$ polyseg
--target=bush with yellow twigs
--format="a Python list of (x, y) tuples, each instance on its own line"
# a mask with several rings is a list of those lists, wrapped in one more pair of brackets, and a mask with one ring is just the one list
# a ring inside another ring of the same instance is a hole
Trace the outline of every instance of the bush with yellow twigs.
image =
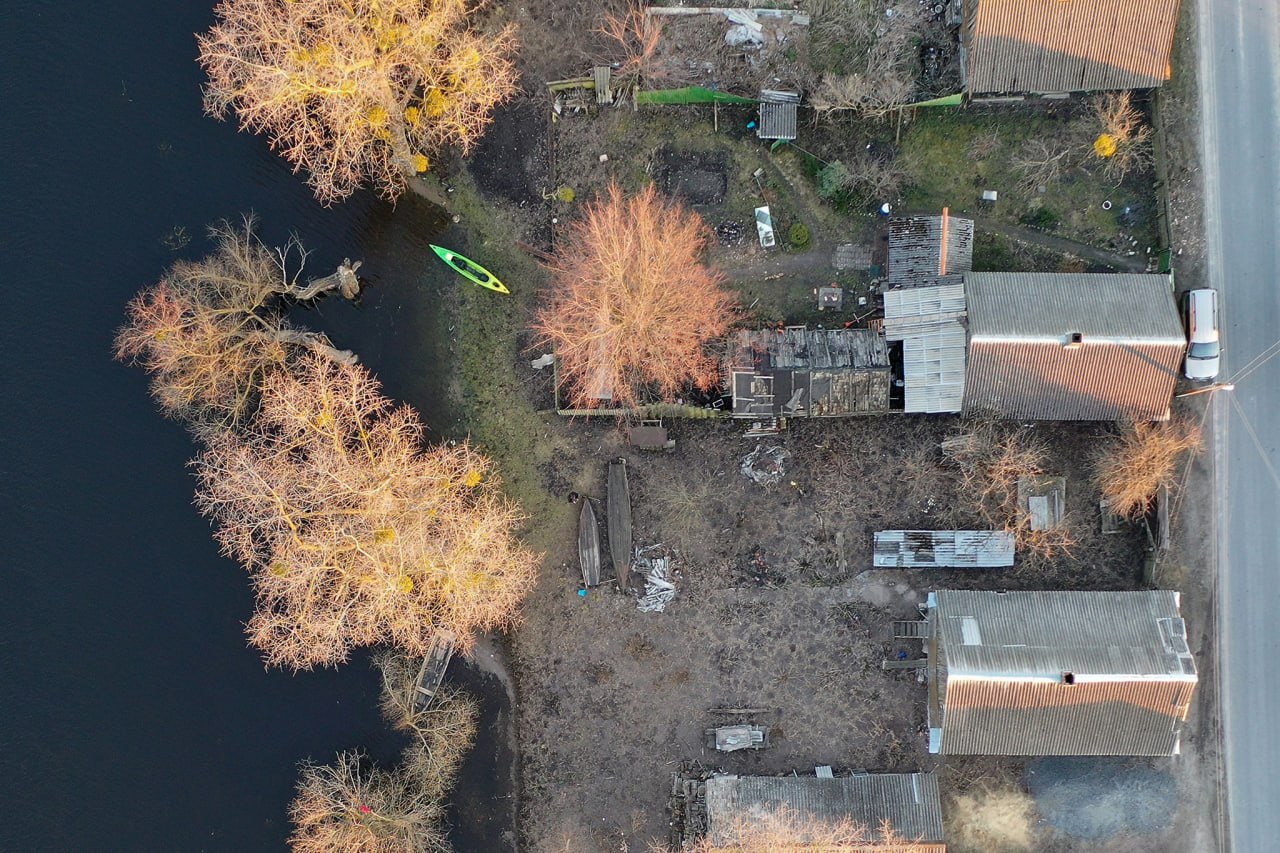
[(467, 0), (224, 0), (215, 8), (216, 24), (199, 38), (200, 62), (209, 77), (205, 90), (205, 111), (221, 119), (234, 111), (242, 129), (264, 134), (296, 171), (305, 171), (316, 196), (325, 204), (341, 200), (367, 181), (387, 198), (395, 198), (404, 190), (407, 177), (428, 169), (428, 157), (446, 145), (458, 145), (465, 153), (479, 140), (496, 106), (516, 93), (516, 71), (509, 58), (515, 47), (513, 28), (483, 35), (469, 28)]
[(678, 202), (661, 198), (652, 185), (630, 198), (614, 183), (604, 197), (591, 204), (567, 236), (552, 268), (555, 283), (535, 319), (536, 347), (549, 347), (557, 354), (560, 380), (573, 408), (596, 408), (604, 399), (621, 408), (657, 400), (670, 401), (690, 386), (710, 387), (718, 381), (718, 364), (707, 345), (725, 336), (736, 314), (736, 300), (724, 287), (723, 275), (707, 267), (701, 259), (710, 233), (701, 218)]
[(1092, 153), (1102, 161), (1104, 175), (1118, 183), (1130, 172), (1145, 169), (1154, 163), (1152, 144), (1153, 129), (1144, 121), (1140, 112), (1132, 103), (1131, 92), (1126, 91), (1100, 94), (1092, 99), (1091, 103), (1100, 131), (1091, 144)]
[(464, 649), (473, 641), (473, 631), (507, 628), (535, 575), (537, 560), (513, 535), (522, 518), (516, 507), (502, 496), (492, 461), (467, 444), (421, 448), (422, 426), (415, 412), (382, 396), (377, 381), (363, 368), (309, 356), (288, 372), (276, 372), (265, 381), (258, 415), (241, 430), (214, 433), (194, 464), (199, 480), (197, 506), (216, 521), (223, 552), (241, 561), (252, 574), (257, 595), (257, 610), (247, 626), (250, 640), (270, 664), (302, 669), (343, 662), (352, 648), (387, 643), (412, 655), (424, 655), (437, 631), (452, 631)]
[(1161, 485), (1171, 489), (1176, 486), (1178, 464), (1185, 454), (1198, 452), (1202, 443), (1200, 430), (1193, 424), (1177, 420), (1160, 423), (1139, 422), (1122, 427), (1120, 435), (1108, 443), (1095, 461), (1094, 478), (1111, 512), (1126, 519), (1137, 520), (1148, 512)]

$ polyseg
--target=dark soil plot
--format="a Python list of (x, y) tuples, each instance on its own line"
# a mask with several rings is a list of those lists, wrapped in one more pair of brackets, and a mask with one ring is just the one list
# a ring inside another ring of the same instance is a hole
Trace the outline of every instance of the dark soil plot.
[(543, 192), (554, 188), (546, 186), (548, 170), (546, 155), (546, 111), (544, 102), (537, 99), (521, 99), (498, 108), (494, 115), (494, 121), (469, 160), (469, 166), (478, 184), (487, 194), (502, 197), (518, 204), (541, 203)]
[(696, 152), (665, 149), (658, 152), (654, 174), (654, 180), (668, 195), (677, 196), (693, 207), (721, 204), (724, 200), (727, 188), (727, 156), (722, 152)]

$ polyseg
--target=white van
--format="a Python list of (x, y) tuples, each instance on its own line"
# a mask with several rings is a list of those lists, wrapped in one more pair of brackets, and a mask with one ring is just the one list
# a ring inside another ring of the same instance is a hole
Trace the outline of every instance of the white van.
[(1185, 298), (1185, 310), (1188, 335), (1188, 348), (1184, 371), (1186, 378), (1194, 380), (1212, 380), (1218, 376), (1220, 359), (1220, 338), (1217, 295), (1214, 289), (1195, 289), (1187, 292)]

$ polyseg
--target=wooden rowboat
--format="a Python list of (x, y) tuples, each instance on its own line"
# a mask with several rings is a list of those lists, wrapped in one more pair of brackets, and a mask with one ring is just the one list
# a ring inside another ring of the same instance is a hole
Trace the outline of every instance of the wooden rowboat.
[(601, 561), (599, 529), (597, 520), (591, 499), (583, 497), (579, 526), (579, 551), (584, 585), (589, 588), (599, 585)]
[(632, 544), (632, 512), (626, 458), (620, 458), (609, 463), (607, 486), (607, 531), (611, 557), (619, 585), (625, 589), (629, 586)]
[(486, 269), (473, 261), (453, 251), (437, 245), (430, 244), (430, 248), (448, 265), (456, 272), (465, 278), (481, 286), (499, 293), (506, 294), (511, 293), (500, 280)]

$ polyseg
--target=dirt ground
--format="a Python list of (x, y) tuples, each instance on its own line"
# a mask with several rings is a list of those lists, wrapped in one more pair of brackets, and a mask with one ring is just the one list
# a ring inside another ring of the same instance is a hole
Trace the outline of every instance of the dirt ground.
[[(739, 472), (741, 458), (755, 446), (737, 422), (668, 421), (678, 447), (656, 455), (631, 452), (613, 421), (567, 420), (534, 412), (551, 407), (547, 376), (531, 370), (521, 343), (510, 343), (509, 369), (495, 383), (518, 398), (502, 425), (477, 432), (497, 455), (524, 453), (507, 476), (532, 514), (530, 533), (547, 558), (511, 641), (521, 764), (520, 847), (535, 851), (637, 851), (667, 839), (670, 773), (688, 759), (743, 773), (811, 772), (817, 763), (845, 770), (940, 769), (947, 789), (959, 792), (994, 779), (1025, 787), (1027, 766), (1022, 760), (930, 758), (923, 739), (924, 689), (910, 672), (883, 672), (880, 663), (912, 651), (892, 637), (892, 621), (914, 618), (927, 590), (946, 587), (1124, 589), (1140, 587), (1145, 533), (1131, 527), (1111, 536), (1100, 533), (1096, 494), (1087, 486), (1087, 460), (1106, 437), (1106, 426), (1038, 425), (1067, 484), (1068, 509), (1081, 542), (1071, 557), (1048, 561), (1021, 556), (1012, 570), (976, 573), (870, 571), (871, 534), (877, 529), (979, 526), (982, 522), (937, 445), (959, 427), (956, 418), (895, 416), (795, 422), (789, 432), (758, 442), (787, 450), (786, 475), (776, 487), (758, 487)], [(751, 321), (833, 323), (866, 318), (877, 300), (867, 269), (837, 271), (832, 262), (836, 245), (853, 242), (883, 264), (883, 220), (820, 201), (813, 186), (813, 164), (800, 152), (773, 152), (746, 127), (755, 110), (741, 107), (607, 110), (550, 123), (543, 82), (581, 74), (610, 49), (577, 5), (561, 0), (495, 8), (495, 18), (521, 24), (524, 99), (502, 110), (469, 168), (482, 194), (479, 209), (464, 209), (464, 228), (500, 215), (515, 238), (541, 251), (554, 250), (557, 235), (611, 179), (632, 190), (651, 180), (686, 199), (716, 232), (710, 260), (727, 274)], [(607, 460), (621, 456), (630, 461), (637, 546), (661, 545), (676, 557), (679, 597), (662, 613), (638, 613), (634, 598), (605, 584), (580, 597), (571, 491), (601, 501)], [(1205, 851), (1202, 816), (1214, 812), (1216, 795), (1194, 777), (1213, 762), (1212, 720), (1200, 719), (1190, 741), (1200, 757), (1153, 766), (1155, 774), (1174, 768), (1182, 791), (1176, 831), (1098, 838), (1068, 837), (1041, 822), (1033, 849), (1078, 853), (1139, 849)], [(1177, 141), (1170, 152), (1179, 282), (1199, 264), (1193, 150)], [(750, 720), (773, 728), (774, 745), (768, 750), (722, 755), (705, 750), (704, 728), (743, 720), (710, 709), (745, 706), (767, 710)], [(1191, 583), (1187, 614), (1208, 657), (1212, 637), (1201, 554), (1190, 548), (1167, 559), (1158, 583)], [(978, 268), (1065, 270), (1082, 263), (992, 234), (980, 237)], [(858, 130), (836, 124), (802, 130), (833, 151), (885, 143), (893, 134), (886, 124)], [(768, 254), (756, 244), (753, 208), (769, 202), (781, 246)], [(846, 313), (817, 313), (812, 288), (833, 281), (846, 285)], [(1189, 133), (1185, 99), (1166, 109), (1180, 141)], [(804, 223), (811, 237), (805, 246), (785, 245), (794, 223)], [(518, 294), (511, 305), (519, 329), (533, 302)], [(574, 188), (574, 203), (546, 199), (559, 185)], [(1203, 509), (1187, 504), (1184, 524), (1199, 526)], [(1204, 717), (1217, 700), (1202, 682)], [(505, 251), (491, 242), (486, 259)]]
[[(525, 796), (523, 834), (531, 850), (637, 851), (666, 838), (669, 776), (685, 759), (741, 773), (779, 774), (827, 763), (839, 770), (905, 771), (933, 767), (924, 732), (924, 694), (913, 672), (883, 672), (880, 662), (918, 651), (893, 638), (892, 621), (916, 618), (927, 590), (943, 587), (1118, 589), (1136, 585), (1141, 565), (1137, 532), (1101, 535), (1094, 496), (1079, 468), (1067, 468), (1069, 513), (1080, 519), (1080, 544), (1071, 558), (1053, 561), (1021, 560), (1013, 570), (977, 573), (869, 570), (872, 533), (879, 528), (964, 526), (979, 521), (937, 445), (958, 427), (957, 419), (894, 416), (799, 422), (786, 433), (758, 442), (788, 451), (782, 483), (761, 487), (740, 472), (741, 459), (757, 445), (733, 422), (678, 422), (672, 426), (677, 448), (656, 454), (629, 451), (613, 423), (572, 422), (573, 449), (545, 468), (548, 488), (601, 499), (607, 459), (624, 455), (630, 462), (636, 546), (664, 545), (677, 559), (679, 597), (663, 613), (640, 613), (633, 598), (606, 582), (583, 597), (571, 530), (526, 603), (523, 624), (514, 637)], [(773, 727), (773, 748), (724, 756), (704, 748), (704, 728), (748, 720)], [(1106, 433), (1100, 426), (1044, 428), (1056, 460), (1084, 460)], [(751, 719), (712, 713), (711, 708), (767, 708)]]

